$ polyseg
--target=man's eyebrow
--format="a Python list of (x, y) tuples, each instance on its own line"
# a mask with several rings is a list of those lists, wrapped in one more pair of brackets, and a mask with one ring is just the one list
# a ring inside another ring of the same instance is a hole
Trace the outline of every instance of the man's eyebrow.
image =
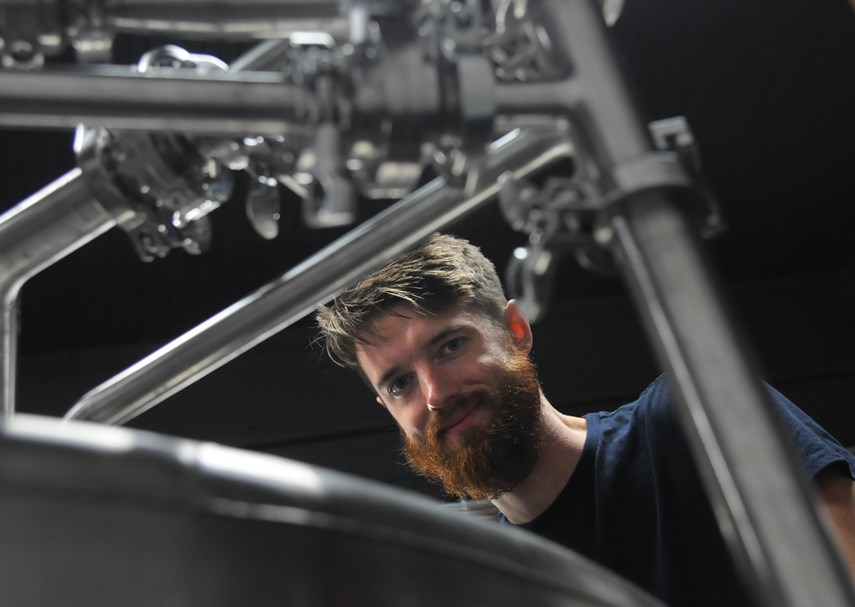
[(422, 350), (428, 349), (445, 340), (453, 334), (461, 332), (469, 328), (469, 325), (462, 324), (449, 327), (441, 331), (426, 341), (422, 346)]
[[(431, 348), (448, 338), (451, 335), (466, 330), (469, 325), (456, 325), (444, 329), (427, 340), (421, 347), (423, 351)], [(387, 383), (400, 373), (401, 368), (398, 366), (394, 366), (383, 373), (378, 382), (378, 388), (384, 388)]]
[(384, 388), (388, 382), (392, 380), (394, 377), (400, 373), (400, 367), (395, 366), (391, 368), (384, 373), (380, 378), (378, 382), (378, 389)]

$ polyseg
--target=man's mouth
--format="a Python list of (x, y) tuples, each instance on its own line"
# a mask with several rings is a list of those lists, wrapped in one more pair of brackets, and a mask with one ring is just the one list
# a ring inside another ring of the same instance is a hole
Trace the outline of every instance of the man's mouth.
[(480, 406), (480, 402), (475, 401), (459, 409), (440, 429), (440, 434), (455, 434), (467, 428), (474, 419), (474, 415)]

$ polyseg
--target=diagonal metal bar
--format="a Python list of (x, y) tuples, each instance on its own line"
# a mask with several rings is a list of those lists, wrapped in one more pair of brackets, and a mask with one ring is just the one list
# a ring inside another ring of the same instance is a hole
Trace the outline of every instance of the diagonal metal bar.
[(570, 154), (572, 150), (563, 133), (554, 131), (523, 131), (493, 147), (475, 185), (468, 191), (452, 186), (439, 177), (323, 249), (273, 282), (233, 305), (120, 374), (89, 392), (67, 413), (66, 418), (120, 424), (130, 420), (307, 315), (364, 275), (380, 267), (413, 245), (491, 200), (498, 193), (500, 176), (506, 173), (522, 178)]

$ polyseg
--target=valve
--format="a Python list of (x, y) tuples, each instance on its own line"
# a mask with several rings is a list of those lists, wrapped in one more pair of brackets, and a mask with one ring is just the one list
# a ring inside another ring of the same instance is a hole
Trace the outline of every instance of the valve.
[[(116, 216), (119, 224), (129, 235), (139, 257), (145, 262), (163, 256), (176, 247), (197, 255), (209, 248), (211, 231), (208, 215), (229, 199), (234, 189), (234, 176), (227, 166), (215, 158), (203, 155), (191, 139), (180, 134), (112, 130), (82, 126), (76, 130), (74, 148), (84, 177), (102, 204)], [(136, 67), (141, 72), (166, 69), (193, 69), (201, 72), (226, 70), (226, 63), (207, 55), (195, 55), (175, 46), (165, 46), (146, 53)]]

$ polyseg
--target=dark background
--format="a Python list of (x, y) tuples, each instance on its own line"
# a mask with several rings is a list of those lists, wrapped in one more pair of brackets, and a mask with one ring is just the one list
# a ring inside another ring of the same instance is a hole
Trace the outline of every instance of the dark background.
[[(845, 0), (645, 0), (629, 0), (613, 33), (650, 119), (687, 115), (700, 148), (706, 177), (721, 206), (729, 230), (709, 245), (768, 379), (848, 445), (855, 445), (855, 68), (855, 17)], [(311, 231), (300, 224), (298, 202), (286, 195), (281, 233), (275, 241), (264, 241), (250, 229), (239, 200), (215, 212), (213, 250), (197, 258), (178, 252), (148, 265), (138, 261), (124, 233), (116, 229), (31, 280), (23, 289), (20, 376), (18, 410), (60, 416), (85, 392), (285, 271), (344, 231)], [(137, 419), (130, 426), (275, 453), (420, 490), (430, 490), (398, 463), (397, 430), (358, 379), (330, 364), (310, 343), (313, 333), (309, 320), (294, 326)], [(535, 327), (535, 355), (549, 399), (565, 412), (578, 413), (628, 402), (659, 373), (620, 281), (588, 273), (569, 260), (561, 266), (556, 298), (545, 321)], [(74, 166), (69, 132), (0, 130), (0, 207), (7, 209)], [(494, 205), (452, 228), (480, 245), (501, 269), (522, 237), (506, 227)], [(159, 40), (122, 38), (117, 45), (116, 61), (130, 63)], [(366, 202), (361, 211), (367, 217), (385, 205)], [(184, 44), (192, 50), (211, 51), (210, 45)]]

